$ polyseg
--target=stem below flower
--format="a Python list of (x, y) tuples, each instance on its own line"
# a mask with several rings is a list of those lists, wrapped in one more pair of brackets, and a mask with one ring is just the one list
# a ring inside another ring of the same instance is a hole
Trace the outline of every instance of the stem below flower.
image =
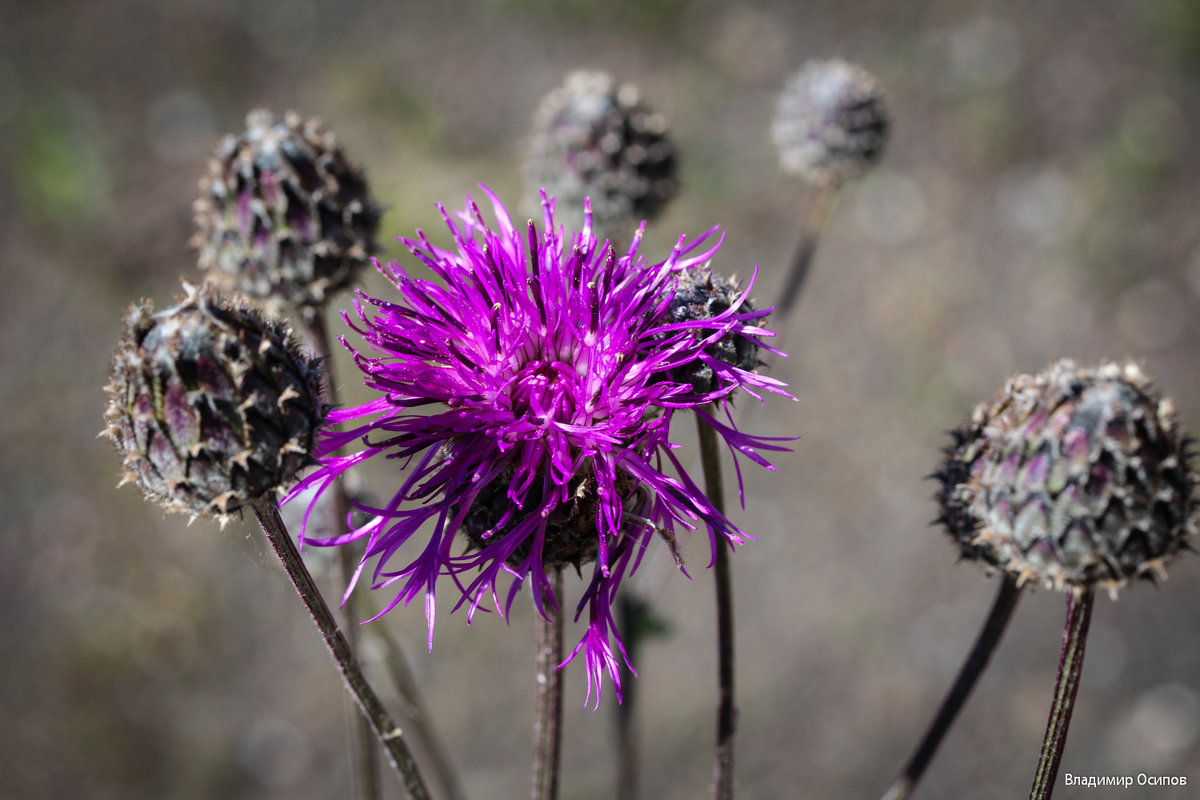
[(906, 800), (912, 793), (986, 667), (1000, 640), (1014, 611), (1021, 592), (1015, 579), (1006, 575), (1003, 580), (983, 628), (952, 686), (919, 745), (900, 775), (886, 793), (883, 800)]
[[(734, 741), (736, 730), (736, 715), (734, 683), (734, 628), (732, 582), (729, 556), (730, 544), (722, 537), (717, 537), (714, 569), (717, 621), (718, 693), (714, 766), (714, 794), (717, 800), (731, 800), (734, 796)], [(720, 453), (715, 430), (697, 416), (699, 444), (706, 491), (709, 501), (724, 516), (724, 500)]]
[(391, 765), (401, 778), (406, 791), (413, 800), (428, 800), (430, 795), (398, 728), (368, 682), (294, 544), (279, 514), (277, 506), (270, 500), (263, 499), (253, 504), (254, 513), (317, 628), (348, 690), (369, 722), (376, 737), (383, 747)]
[(809, 271), (818, 242), (832, 216), (838, 194), (838, 185), (832, 184), (819, 187), (810, 208), (785, 285), (776, 304), (776, 315), (781, 319), (785, 318), (795, 306)]
[(535, 707), (532, 800), (557, 800), (559, 791), (562, 715), (562, 682), (563, 670), (558, 668), (563, 659), (563, 625), (561, 607), (563, 592), (563, 570), (559, 567), (554, 569), (552, 577), (555, 608), (548, 603), (549, 598), (543, 598), (544, 607), (551, 618), (537, 616), (536, 654), (535, 659)]
[(1085, 589), (1078, 595), (1068, 595), (1066, 622), (1055, 690), (1041, 753), (1029, 800), (1048, 800), (1052, 795), (1065, 746), (1069, 725), (1080, 680), (1094, 597), (1092, 589)]

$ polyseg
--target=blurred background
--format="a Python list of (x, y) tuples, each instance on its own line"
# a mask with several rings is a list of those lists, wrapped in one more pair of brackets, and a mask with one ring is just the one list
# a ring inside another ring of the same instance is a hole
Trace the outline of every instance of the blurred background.
[[(928, 524), (943, 434), (1017, 371), (1036, 371), (1058, 356), (1136, 358), (1200, 430), (1200, 158), (1200, 4), (1194, 0), (1021, 2), (512, 0), (385, 3), (380, 0), (56, 0), (5, 4), (0, 32), (0, 267), (6, 299), (0, 318), (0, 710), (0, 796), (7, 798), (319, 798), (352, 796), (350, 708), (326, 655), (261, 536), (246, 523), (226, 527), (165, 515), (131, 487), (115, 490), (120, 461), (100, 431), (108, 360), (126, 306), (144, 296), (163, 308), (196, 273), (190, 207), (211, 146), (258, 104), (322, 117), (371, 177), (387, 241), (421, 227), (440, 237), (435, 201), (457, 208), (480, 181), (517, 205), (521, 145), (538, 99), (575, 67), (605, 68), (669, 117), (681, 155), (681, 195), (649, 231), (647, 254), (663, 258), (676, 236), (721, 224), (728, 235), (715, 267), (744, 275), (761, 265), (760, 300), (778, 291), (812, 192), (779, 172), (768, 130), (777, 92), (806, 59), (845, 56), (876, 74), (888, 90), (894, 133), (881, 166), (844, 193), (774, 371), (798, 397), (745, 410), (744, 424), (758, 434), (803, 436), (772, 471), (745, 470), (747, 503), (734, 519), (757, 539), (735, 555), (739, 697), (738, 779), (741, 798), (877, 798), (908, 755), (971, 644), (997, 587)], [(1064, 773), (1181, 775), (1200, 785), (1200, 558), (1181, 557), (1160, 589), (1146, 585), (1098, 602)], [(511, 619), (442, 613), (433, 654), (424, 653), (424, 613), (400, 607), (382, 622), (404, 643), (433, 720), (472, 798), (525, 796), (531, 750), (533, 627), (531, 604), (519, 601)], [(702, 548), (685, 547), (694, 581), (656, 551), (632, 583), (671, 624), (671, 637), (648, 644), (639, 665), (646, 798), (697, 798), (709, 793), (715, 679), (712, 588)], [(1028, 792), (1052, 689), (1065, 599), (1042, 590), (1026, 596), (989, 671), (918, 796), (999, 800)], [(565, 797), (612, 797), (611, 709), (585, 710), (582, 672), (570, 669), (566, 698)], [(344, 399), (362, 399), (350, 362), (339, 356)], [(397, 479), (384, 467), (362, 477), (381, 494)], [(1155, 789), (1153, 796), (1190, 796), (1187, 789)]]

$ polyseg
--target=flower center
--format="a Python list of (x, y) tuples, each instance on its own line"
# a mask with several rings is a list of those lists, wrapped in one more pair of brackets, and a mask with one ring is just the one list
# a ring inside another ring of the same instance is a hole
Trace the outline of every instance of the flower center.
[(576, 393), (578, 377), (573, 366), (561, 361), (531, 360), (521, 367), (510, 389), (513, 413), (518, 416), (532, 416), (547, 421), (551, 419), (568, 420), (573, 417), (576, 405)]

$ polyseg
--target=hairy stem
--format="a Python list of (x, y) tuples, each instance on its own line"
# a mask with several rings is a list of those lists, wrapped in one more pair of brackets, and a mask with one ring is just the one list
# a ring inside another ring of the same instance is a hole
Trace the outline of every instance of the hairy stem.
[(400, 777), (407, 793), (414, 800), (428, 800), (430, 795), (398, 728), (368, 682), (291, 538), (275, 504), (269, 500), (259, 500), (253, 506), (255, 515), (318, 630), (349, 692), (368, 721), (375, 736), (382, 746), (392, 767)]
[(885, 795), (884, 800), (904, 800), (911, 795), (957, 716), (969, 697), (999, 643), (1016, 607), (1021, 591), (1014, 579), (1006, 575), (999, 589), (991, 610), (979, 635), (963, 666), (916, 750), (896, 780)]
[(776, 314), (782, 320), (794, 309), (810, 269), (817, 245), (827, 226), (834, 210), (838, 194), (838, 186), (831, 184), (819, 188), (811, 204), (787, 278), (776, 305)]
[[(559, 779), (561, 754), (562, 702), (562, 684), (563, 670), (558, 668), (563, 659), (563, 616), (560, 608), (552, 607), (548, 598), (543, 597), (543, 602), (550, 619), (537, 615), (536, 655), (535, 660), (535, 706), (532, 800), (557, 800), (559, 793)], [(560, 566), (553, 571), (554, 605), (561, 604), (563, 593), (563, 574)]]
[[(716, 742), (714, 758), (714, 794), (717, 800), (731, 800), (734, 796), (734, 744), (736, 729), (736, 716), (734, 682), (734, 628), (732, 582), (729, 555), (732, 546), (722, 537), (717, 537), (714, 569), (717, 627), (718, 685), (716, 724)], [(720, 452), (715, 431), (697, 415), (699, 443), (706, 493), (713, 506), (723, 515), (725, 511)]]
[(1078, 595), (1068, 594), (1066, 621), (1056, 684), (1041, 753), (1029, 800), (1047, 800), (1052, 796), (1065, 746), (1068, 730), (1081, 675), (1094, 597), (1093, 590), (1087, 589)]

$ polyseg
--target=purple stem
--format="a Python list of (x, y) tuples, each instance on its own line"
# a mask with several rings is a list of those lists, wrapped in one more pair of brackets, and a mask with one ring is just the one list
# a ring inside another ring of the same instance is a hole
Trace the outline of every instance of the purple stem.
[(1085, 589), (1077, 596), (1073, 594), (1068, 596), (1066, 621), (1056, 685), (1041, 753), (1029, 800), (1048, 800), (1052, 795), (1060, 766), (1081, 674), (1094, 597), (1092, 589)]

